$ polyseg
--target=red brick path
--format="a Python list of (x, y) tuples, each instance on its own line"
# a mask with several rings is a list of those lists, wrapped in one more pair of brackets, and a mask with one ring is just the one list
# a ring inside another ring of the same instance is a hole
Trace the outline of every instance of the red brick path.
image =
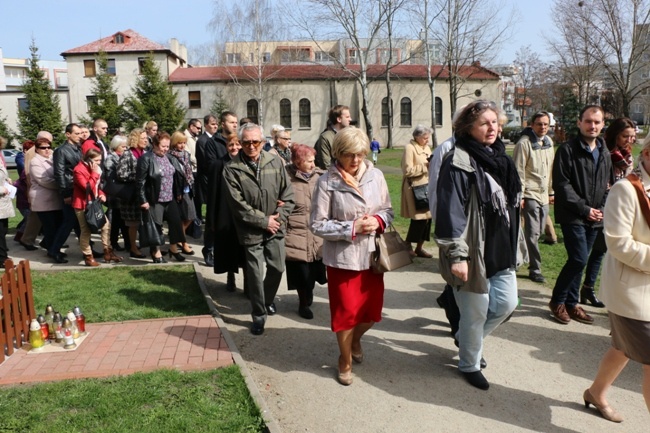
[(171, 368), (179, 370), (204, 370), (227, 366), (233, 364), (231, 353), (217, 324), (211, 315), (189, 317), (92, 324), (85, 325), (89, 335), (76, 350), (67, 352), (30, 354), (24, 349), (19, 349), (0, 366), (0, 385), (6, 385), (80, 378), (103, 377), (151, 371), (162, 368)]

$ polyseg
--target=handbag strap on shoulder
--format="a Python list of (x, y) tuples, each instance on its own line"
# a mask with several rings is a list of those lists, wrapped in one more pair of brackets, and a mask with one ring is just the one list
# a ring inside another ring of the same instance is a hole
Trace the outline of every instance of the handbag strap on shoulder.
[(627, 178), (633, 186), (637, 194), (639, 201), (641, 210), (648, 225), (650, 226), (650, 200), (647, 195), (644, 187), (639, 177), (636, 174), (632, 173), (627, 176)]
[(91, 189), (89, 183), (87, 183), (86, 186), (86, 198), (90, 197), (90, 201), (94, 201), (95, 199), (95, 195)]

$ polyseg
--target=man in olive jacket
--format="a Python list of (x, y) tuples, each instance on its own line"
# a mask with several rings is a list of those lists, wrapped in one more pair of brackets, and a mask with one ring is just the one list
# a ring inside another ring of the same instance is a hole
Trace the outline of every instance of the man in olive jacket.
[[(242, 149), (236, 157), (225, 166), (223, 175), (229, 193), (227, 197), (234, 221), (240, 244), (245, 248), (248, 291), (252, 309), (252, 323), (251, 331), (255, 336), (263, 333), (267, 315), (274, 315), (276, 311), (274, 301), (285, 267), (285, 251), (284, 238), (287, 220), (294, 207), (294, 195), (289, 177), (280, 158), (262, 150), (264, 134), (261, 127), (251, 123), (244, 124), (238, 134)], [(266, 275), (263, 275), (263, 266), (266, 262)]]

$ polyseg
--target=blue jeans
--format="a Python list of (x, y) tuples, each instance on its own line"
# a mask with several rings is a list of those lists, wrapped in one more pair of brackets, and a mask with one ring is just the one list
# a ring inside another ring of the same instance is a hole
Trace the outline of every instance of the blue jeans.
[[(580, 285), (583, 271), (587, 266), (587, 275), (584, 283), (590, 282), (592, 287), (598, 274), (603, 255), (603, 253), (592, 251), (593, 244), (602, 227), (596, 228), (580, 224), (561, 224), (561, 228), (564, 236), (564, 245), (567, 252), (568, 258), (557, 279), (551, 298), (551, 302), (555, 304), (564, 304), (568, 307), (575, 307), (578, 303)], [(592, 257), (589, 256), (591, 251)]]
[(516, 275), (514, 269), (507, 269), (497, 273), (488, 280), (488, 293), (484, 294), (460, 290), (454, 290), (454, 295), (460, 311), (459, 332), (455, 335), (459, 343), (459, 371), (464, 372), (480, 371), (480, 360), (482, 356), (483, 340), (514, 311), (518, 303)]

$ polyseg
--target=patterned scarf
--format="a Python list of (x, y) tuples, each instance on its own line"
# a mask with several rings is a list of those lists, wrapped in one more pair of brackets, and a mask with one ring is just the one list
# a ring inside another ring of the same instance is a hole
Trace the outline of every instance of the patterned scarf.
[(178, 159), (184, 169), (184, 172), (188, 185), (192, 185), (194, 181), (192, 170), (190, 162), (190, 154), (186, 151), (173, 150), (169, 153)]
[(281, 158), (288, 164), (291, 163), (291, 151), (289, 147), (288, 147), (283, 150), (276, 144), (273, 147)]

